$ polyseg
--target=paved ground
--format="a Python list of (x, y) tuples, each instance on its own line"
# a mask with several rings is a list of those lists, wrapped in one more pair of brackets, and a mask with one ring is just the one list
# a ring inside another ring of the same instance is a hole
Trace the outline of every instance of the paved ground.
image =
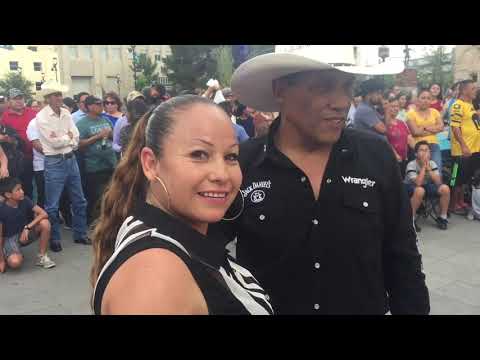
[[(70, 231), (63, 231), (64, 252), (58, 254), (52, 253), (51, 256), (57, 264), (56, 268), (45, 270), (34, 266), (34, 258), (37, 250), (36, 243), (24, 249), (26, 257), (24, 268), (17, 272), (11, 271), (0, 275), (0, 314), (90, 314), (89, 299), (91, 289), (88, 282), (88, 277), (92, 259), (91, 247), (72, 243)], [(421, 220), (422, 231), (419, 235), (421, 242), (421, 250), (424, 256), (424, 266), (431, 297), (431, 314), (480, 314), (480, 221), (472, 222), (454, 215), (450, 220), (451, 224), (448, 231), (437, 230), (431, 220)]]

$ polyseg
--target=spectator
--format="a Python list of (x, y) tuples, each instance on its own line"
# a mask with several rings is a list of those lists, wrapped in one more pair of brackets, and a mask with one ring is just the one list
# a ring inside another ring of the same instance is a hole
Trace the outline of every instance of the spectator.
[(123, 105), (121, 101), (119, 96), (114, 92), (110, 92), (105, 94), (103, 104), (105, 111), (103, 115), (111, 122), (114, 128), (117, 121), (125, 115), (121, 111), (122, 105)]
[(166, 90), (165, 86), (158, 84), (153, 84), (148, 88), (144, 89), (144, 95), (146, 102), (149, 107), (153, 108), (157, 106), (166, 100)]
[(5, 97), (6, 96), (0, 95), (0, 120), (3, 114), (6, 110), (7, 109), (7, 105)]
[(50, 225), (47, 214), (41, 207), (34, 205), (30, 198), (24, 194), (20, 180), (12, 177), (8, 177), (0, 180), (0, 193), (6, 200), (0, 204), (0, 272), (3, 273), (7, 266), (13, 269), (19, 269), (23, 262), (23, 255), (20, 248), (29, 244), (38, 239), (39, 239), (39, 253), (37, 257), (36, 265), (46, 269), (54, 267), (55, 263), (50, 259), (47, 253), (48, 243), (50, 239)]
[[(120, 135), (122, 128), (128, 125), (128, 121), (127, 116), (123, 116), (123, 117), (119, 119), (116, 123), (114, 127), (113, 136), (113, 149), (118, 155), (121, 153), (122, 149), (120, 142)], [(140, 92), (136, 91), (131, 91), (128, 95), (126, 99), (127, 108), (129, 102), (140, 98), (144, 100), (142, 101), (145, 101), (145, 97)]]
[(240, 103), (237, 103), (236, 112), (232, 114), (234, 115), (236, 119), (235, 123), (241, 126), (242, 126), (249, 137), (249, 138), (254, 137), (255, 137), (255, 130), (253, 116), (252, 118), (251, 113), (252, 109)]
[[(4, 113), (0, 122), (3, 125), (15, 130), (21, 140), (19, 148), (24, 157), (20, 172), (19, 177), (22, 182), (25, 193), (29, 198), (32, 198), (33, 190), (33, 157), (32, 146), (27, 137), (26, 131), (29, 123), (36, 115), (35, 111), (25, 106), (25, 101), (24, 94), (21, 90), (15, 89), (11, 89), (9, 92), (9, 109)], [(6, 141), (11, 143), (12, 138), (1, 136), (0, 141)], [(11, 176), (18, 176), (15, 174), (11, 174)]]
[(75, 124), (81, 119), (87, 115), (85, 106), (84, 102), (86, 98), (90, 95), (88, 92), (81, 92), (77, 95), (78, 101), (78, 105), (79, 109), (76, 112), (72, 113), (72, 117)]
[(400, 171), (403, 179), (405, 176), (405, 171), (407, 164), (408, 150), (409, 146), (413, 148), (415, 144), (413, 137), (411, 135), (407, 125), (402, 120), (398, 119), (399, 107), (399, 100), (396, 98), (389, 100), (389, 104), (388, 111), (386, 115), (386, 124), (387, 130), (386, 135), (388, 140), (391, 145), (400, 168)]
[[(430, 197), (440, 196), (440, 216), (436, 219), (437, 225), (441, 230), (446, 230), (448, 226), (447, 214), (450, 198), (450, 190), (448, 186), (442, 183), (439, 169), (435, 162), (431, 160), (430, 153), (430, 144), (423, 139), (415, 144), (416, 159), (407, 164), (405, 181), (408, 195), (409, 195), (414, 219), (416, 218), (416, 213), (422, 202), (425, 196)], [(416, 223), (417, 231), (420, 231), (420, 229)]]
[(404, 93), (400, 93), (397, 98), (399, 103), (399, 112), (396, 118), (406, 123), (407, 119), (407, 111), (408, 99), (406, 94)]
[(432, 97), (429, 89), (421, 89), (418, 93), (418, 98), (417, 105), (415, 110), (410, 110), (407, 114), (407, 124), (413, 137), (415, 142), (426, 141), (430, 144), (431, 157), (440, 170), (440, 175), (442, 172), (442, 159), (440, 146), (436, 134), (442, 132), (444, 128), (443, 121), (439, 112), (435, 109), (430, 107), (432, 101)]
[(384, 85), (383, 82), (377, 79), (370, 79), (363, 82), (360, 86), (363, 99), (356, 110), (354, 120), (353, 127), (356, 129), (367, 131), (383, 138), (386, 133), (386, 128), (381, 119), (381, 115), (377, 111), (375, 107), (378, 106), (382, 106)]
[(432, 97), (432, 101), (430, 105), (430, 107), (436, 110), (441, 114), (443, 109), (443, 105), (442, 88), (440, 84), (436, 83), (435, 83), (430, 86), (430, 92)]
[(78, 111), (78, 107), (76, 102), (71, 98), (69, 97), (67, 97), (63, 99), (64, 104), (69, 112), (72, 114)]
[(42, 109), (42, 107), (43, 107), (41, 102), (36, 100), (31, 100), (27, 103), (27, 107), (28, 107), (34, 111), (36, 113)]
[[(241, 143), (246, 141), (250, 138), (243, 127), (236, 123), (232, 122), (232, 125), (235, 131), (236, 136), (238, 143)], [(222, 101), (222, 102), (218, 104), (228, 115), (231, 119), (233, 114), (232, 113), (232, 103), (228, 101)]]
[(62, 251), (59, 227), (59, 202), (63, 189), (67, 189), (72, 206), (73, 214), (72, 224), (74, 242), (78, 244), (92, 244), (87, 237), (86, 214), (86, 201), (83, 193), (78, 165), (72, 150), (78, 146), (79, 133), (70, 113), (62, 107), (63, 103), (62, 93), (68, 89), (55, 82), (47, 82), (42, 85), (42, 92), (48, 103), (36, 116), (37, 125), (40, 135), (40, 140), (45, 157), (45, 209), (48, 214), (52, 228), (52, 234), (50, 246), (51, 250), (56, 252)]
[[(451, 96), (447, 99), (446, 98), (444, 104), (443, 109), (443, 119), (445, 124), (449, 126), (450, 126), (450, 123), (451, 109), (453, 105), (458, 98), (459, 93), (458, 95), (459, 82), (456, 83), (451, 86), (450, 90), (449, 88)], [(450, 133), (450, 139), (452, 135)]]
[(255, 138), (257, 138), (268, 134), (269, 129), (271, 125), (278, 115), (274, 113), (270, 112), (264, 112), (254, 111), (253, 115), (255, 131)]
[(130, 141), (131, 135), (137, 123), (148, 111), (148, 107), (142, 97), (139, 97), (127, 103), (127, 114), (128, 124), (120, 130), (120, 143), (122, 151), (122, 155), (125, 152)]
[(415, 89), (408, 94), (407, 109), (407, 113), (411, 110), (415, 110), (416, 108), (418, 99), (417, 95), (417, 90)]
[(354, 119), (356, 110), (361, 102), (362, 102), (362, 96), (355, 96), (352, 102), (351, 103), (349, 111), (347, 115), (346, 127), (353, 127)]
[(97, 203), (101, 196), (113, 173), (117, 160), (116, 156), (112, 148), (112, 141), (111, 143), (113, 129), (111, 123), (102, 116), (102, 100), (93, 96), (90, 96), (85, 99), (85, 105), (87, 112), (87, 116), (80, 120), (77, 124), (80, 139), (79, 148), (84, 154), (87, 191), (87, 200), (88, 204), (87, 211), (87, 223), (90, 224), (93, 220), (97, 218)]
[(478, 113), (475, 109), (472, 102), (475, 98), (477, 93), (477, 88), (475, 84), (472, 80), (466, 80), (459, 83), (459, 97), (452, 106), (451, 111), (451, 130), (453, 135), (451, 139), (451, 152), (453, 160), (452, 178), (450, 186), (454, 189), (452, 199), (452, 211), (457, 214), (464, 215), (468, 208), (468, 204), (464, 201), (463, 192), (463, 186), (470, 184), (471, 177), (480, 166), (480, 118)]

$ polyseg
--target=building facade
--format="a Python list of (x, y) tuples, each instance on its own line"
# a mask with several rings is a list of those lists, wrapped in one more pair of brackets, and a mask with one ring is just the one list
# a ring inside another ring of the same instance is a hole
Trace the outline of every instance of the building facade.
[(33, 83), (32, 92), (35, 98), (38, 98), (38, 93), (43, 82), (56, 79), (60, 77), (61, 70), (58, 61), (58, 56), (54, 46), (46, 45), (5, 45), (0, 47), (0, 79), (10, 72), (20, 72), (25, 78)]
[(455, 81), (463, 80), (468, 79), (472, 79), (478, 83), (480, 78), (480, 45), (457, 45), (455, 49), (455, 54), (454, 77)]

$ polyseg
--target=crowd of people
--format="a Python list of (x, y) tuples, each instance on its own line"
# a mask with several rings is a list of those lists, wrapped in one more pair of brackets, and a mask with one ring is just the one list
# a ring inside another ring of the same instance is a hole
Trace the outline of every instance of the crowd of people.
[[(156, 85), (131, 93), (123, 100), (112, 91), (99, 98), (83, 91), (72, 98), (62, 97), (68, 88), (51, 81), (41, 86), (45, 102), (25, 104), (25, 95), (18, 89), (9, 89), (8, 104), (1, 118), (0, 153), (0, 247), (0, 272), (20, 267), (23, 260), (21, 248), (39, 238), (38, 265), (48, 269), (56, 266), (46, 251), (62, 252), (60, 225), (72, 230), (73, 242), (94, 247), (94, 261), (91, 273), (93, 311), (97, 314), (380, 314), (428, 314), (430, 308), (416, 232), (421, 230), (414, 219), (426, 198), (438, 199), (437, 226), (447, 230), (450, 213), (480, 219), (475, 190), (480, 181), (480, 124), (476, 83), (470, 80), (460, 81), (444, 94), (439, 83), (409, 95), (396, 86), (386, 92), (382, 81), (374, 77), (361, 83), (353, 99), (356, 66), (341, 69), (314, 57), (271, 53), (243, 63), (233, 74), (231, 87), (223, 87), (215, 80), (209, 81), (206, 90), (192, 89), (171, 97), (163, 86)], [(224, 249), (233, 243), (236, 248), (235, 255)]]

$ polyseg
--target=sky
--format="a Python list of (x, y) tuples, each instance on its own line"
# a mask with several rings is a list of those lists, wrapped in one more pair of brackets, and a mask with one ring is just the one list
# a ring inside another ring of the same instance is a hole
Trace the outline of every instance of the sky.
[[(378, 49), (379, 45), (359, 45), (362, 50), (362, 52), (365, 51), (367, 64), (371, 64), (378, 63), (379, 60), (378, 55)], [(410, 53), (410, 58), (413, 59), (421, 57), (425, 55), (429, 48), (434, 48), (440, 45), (408, 45), (412, 50)], [(390, 49), (390, 59), (404, 59), (404, 54), (403, 52), (405, 45), (387, 45)], [(444, 45), (449, 53), (456, 45)]]

